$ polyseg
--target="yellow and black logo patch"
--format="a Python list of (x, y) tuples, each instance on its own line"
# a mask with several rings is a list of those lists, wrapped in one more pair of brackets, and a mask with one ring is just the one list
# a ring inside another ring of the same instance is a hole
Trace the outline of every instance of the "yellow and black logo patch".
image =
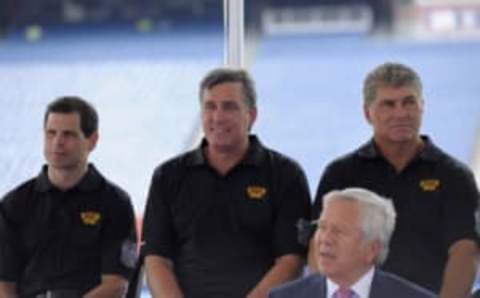
[(248, 186), (246, 191), (249, 198), (255, 200), (263, 200), (267, 192), (267, 190), (265, 187), (259, 186)]
[(100, 222), (101, 218), (101, 214), (99, 212), (93, 211), (84, 211), (86, 212), (81, 212), (80, 215), (82, 221), (84, 225), (89, 225), (91, 226), (96, 225)]
[(419, 185), (423, 191), (429, 192), (436, 191), (440, 185), (440, 181), (437, 179), (424, 179), (419, 182)]

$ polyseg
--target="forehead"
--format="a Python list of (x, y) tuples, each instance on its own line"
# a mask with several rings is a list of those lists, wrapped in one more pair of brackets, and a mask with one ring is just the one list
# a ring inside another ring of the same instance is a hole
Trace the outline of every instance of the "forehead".
[(338, 224), (349, 226), (355, 226), (358, 222), (360, 210), (359, 206), (357, 202), (348, 200), (341, 199), (327, 200), (319, 220), (323, 221), (322, 220)]
[(46, 120), (45, 127), (49, 129), (75, 130), (79, 130), (80, 128), (80, 117), (78, 113), (77, 113), (71, 112), (73, 113), (49, 113), (47, 118)]
[(204, 90), (202, 95), (204, 101), (221, 100), (229, 99), (232, 100), (243, 99), (243, 85), (239, 82), (225, 82), (223, 83), (217, 84), (209, 88)]
[(391, 86), (386, 85), (377, 87), (375, 99), (379, 101), (386, 100), (401, 100), (409, 98), (414, 98), (412, 99), (420, 100), (420, 95), (418, 91), (415, 87), (411, 86)]

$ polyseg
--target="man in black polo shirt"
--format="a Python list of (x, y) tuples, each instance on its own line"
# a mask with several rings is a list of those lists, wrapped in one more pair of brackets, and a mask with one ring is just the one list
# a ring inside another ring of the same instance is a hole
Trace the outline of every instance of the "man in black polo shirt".
[(93, 107), (82, 99), (75, 97), (62, 97), (49, 104), (46, 111), (44, 121), (44, 152), (47, 163), (38, 176), (22, 184), (10, 192), (2, 199), (0, 207), (0, 297), (49, 297), (53, 298), (100, 297), (123, 297), (128, 284), (128, 277), (135, 264), (136, 256), (134, 217), (133, 209), (128, 196), (124, 191), (104, 178), (93, 165), (87, 163), (88, 155), (95, 147), (98, 137), (98, 116)]
[[(477, 208), (478, 192), (473, 175), (468, 168), (436, 147), (428, 137), (419, 135), (419, 130), (423, 112), (422, 88), (420, 79), (414, 71), (405, 65), (393, 63), (385, 63), (372, 71), (366, 78), (364, 85), (364, 111), (367, 119), (373, 128), (373, 139), (353, 152), (334, 161), (327, 167), (319, 183), (311, 218), (318, 218), (321, 211), (322, 197), (332, 189), (342, 189), (346, 187), (361, 187), (366, 188), (392, 199), (398, 215), (397, 224), (390, 247), (391, 251), (382, 269), (396, 273), (447, 298), (468, 296), (475, 276), (478, 238), (475, 228), (474, 214)], [(311, 253), (310, 260), (315, 256)]]
[(147, 280), (154, 297), (203, 297), (207, 298), (266, 297), (269, 289), (298, 276), (303, 264), (303, 251), (296, 238), (295, 224), (298, 219), (309, 215), (310, 204), (309, 193), (305, 176), (298, 164), (287, 157), (263, 146), (255, 135), (248, 135), (257, 115), (255, 90), (251, 79), (244, 70), (215, 69), (202, 80), (200, 87), (200, 101), (205, 138), (197, 149), (178, 156), (159, 166), (154, 173), (148, 199), (144, 221), (144, 246)]

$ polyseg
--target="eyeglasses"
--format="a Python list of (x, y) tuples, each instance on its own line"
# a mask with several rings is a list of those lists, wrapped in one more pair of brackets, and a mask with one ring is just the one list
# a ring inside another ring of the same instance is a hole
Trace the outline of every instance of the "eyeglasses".
[(316, 220), (309, 220), (302, 218), (301, 218), (297, 221), (296, 225), (297, 231), (297, 239), (299, 243), (305, 246), (309, 246), (309, 242), (315, 231), (317, 227), (318, 221)]

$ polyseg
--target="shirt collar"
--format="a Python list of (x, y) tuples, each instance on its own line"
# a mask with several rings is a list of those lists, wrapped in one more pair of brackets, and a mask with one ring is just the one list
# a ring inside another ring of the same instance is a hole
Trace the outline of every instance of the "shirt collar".
[[(256, 135), (249, 135), (249, 147), (245, 156), (239, 163), (243, 165), (248, 165), (259, 166), (264, 156), (265, 152), (265, 148), (261, 143)], [(209, 145), (208, 144), (207, 139), (203, 138), (200, 145), (194, 150), (187, 161), (187, 165), (192, 166), (208, 166), (208, 162), (204, 152), (205, 147)]]
[[(359, 280), (350, 287), (350, 290), (354, 291), (356, 295), (355, 298), (368, 298), (370, 294), (371, 285), (373, 280), (374, 272), (374, 267), (371, 267)], [(327, 277), (327, 297), (331, 298), (335, 298), (334, 294), (340, 286), (328, 278)]]
[[(431, 140), (428, 136), (422, 135), (421, 137), (424, 143), (424, 147), (418, 154), (416, 158), (426, 161), (437, 161), (441, 155), (441, 151)], [(360, 147), (357, 151), (357, 155), (362, 158), (369, 159), (374, 159), (382, 157), (381, 153), (373, 138)]]
[[(103, 180), (102, 176), (95, 167), (95, 166), (89, 163), (87, 171), (81, 179), (72, 189), (76, 189), (83, 192), (88, 192), (96, 189), (100, 187)], [(57, 189), (51, 182), (48, 177), (48, 165), (44, 165), (41, 170), (36, 180), (35, 186), (35, 190), (39, 192), (47, 192), (52, 190)]]

